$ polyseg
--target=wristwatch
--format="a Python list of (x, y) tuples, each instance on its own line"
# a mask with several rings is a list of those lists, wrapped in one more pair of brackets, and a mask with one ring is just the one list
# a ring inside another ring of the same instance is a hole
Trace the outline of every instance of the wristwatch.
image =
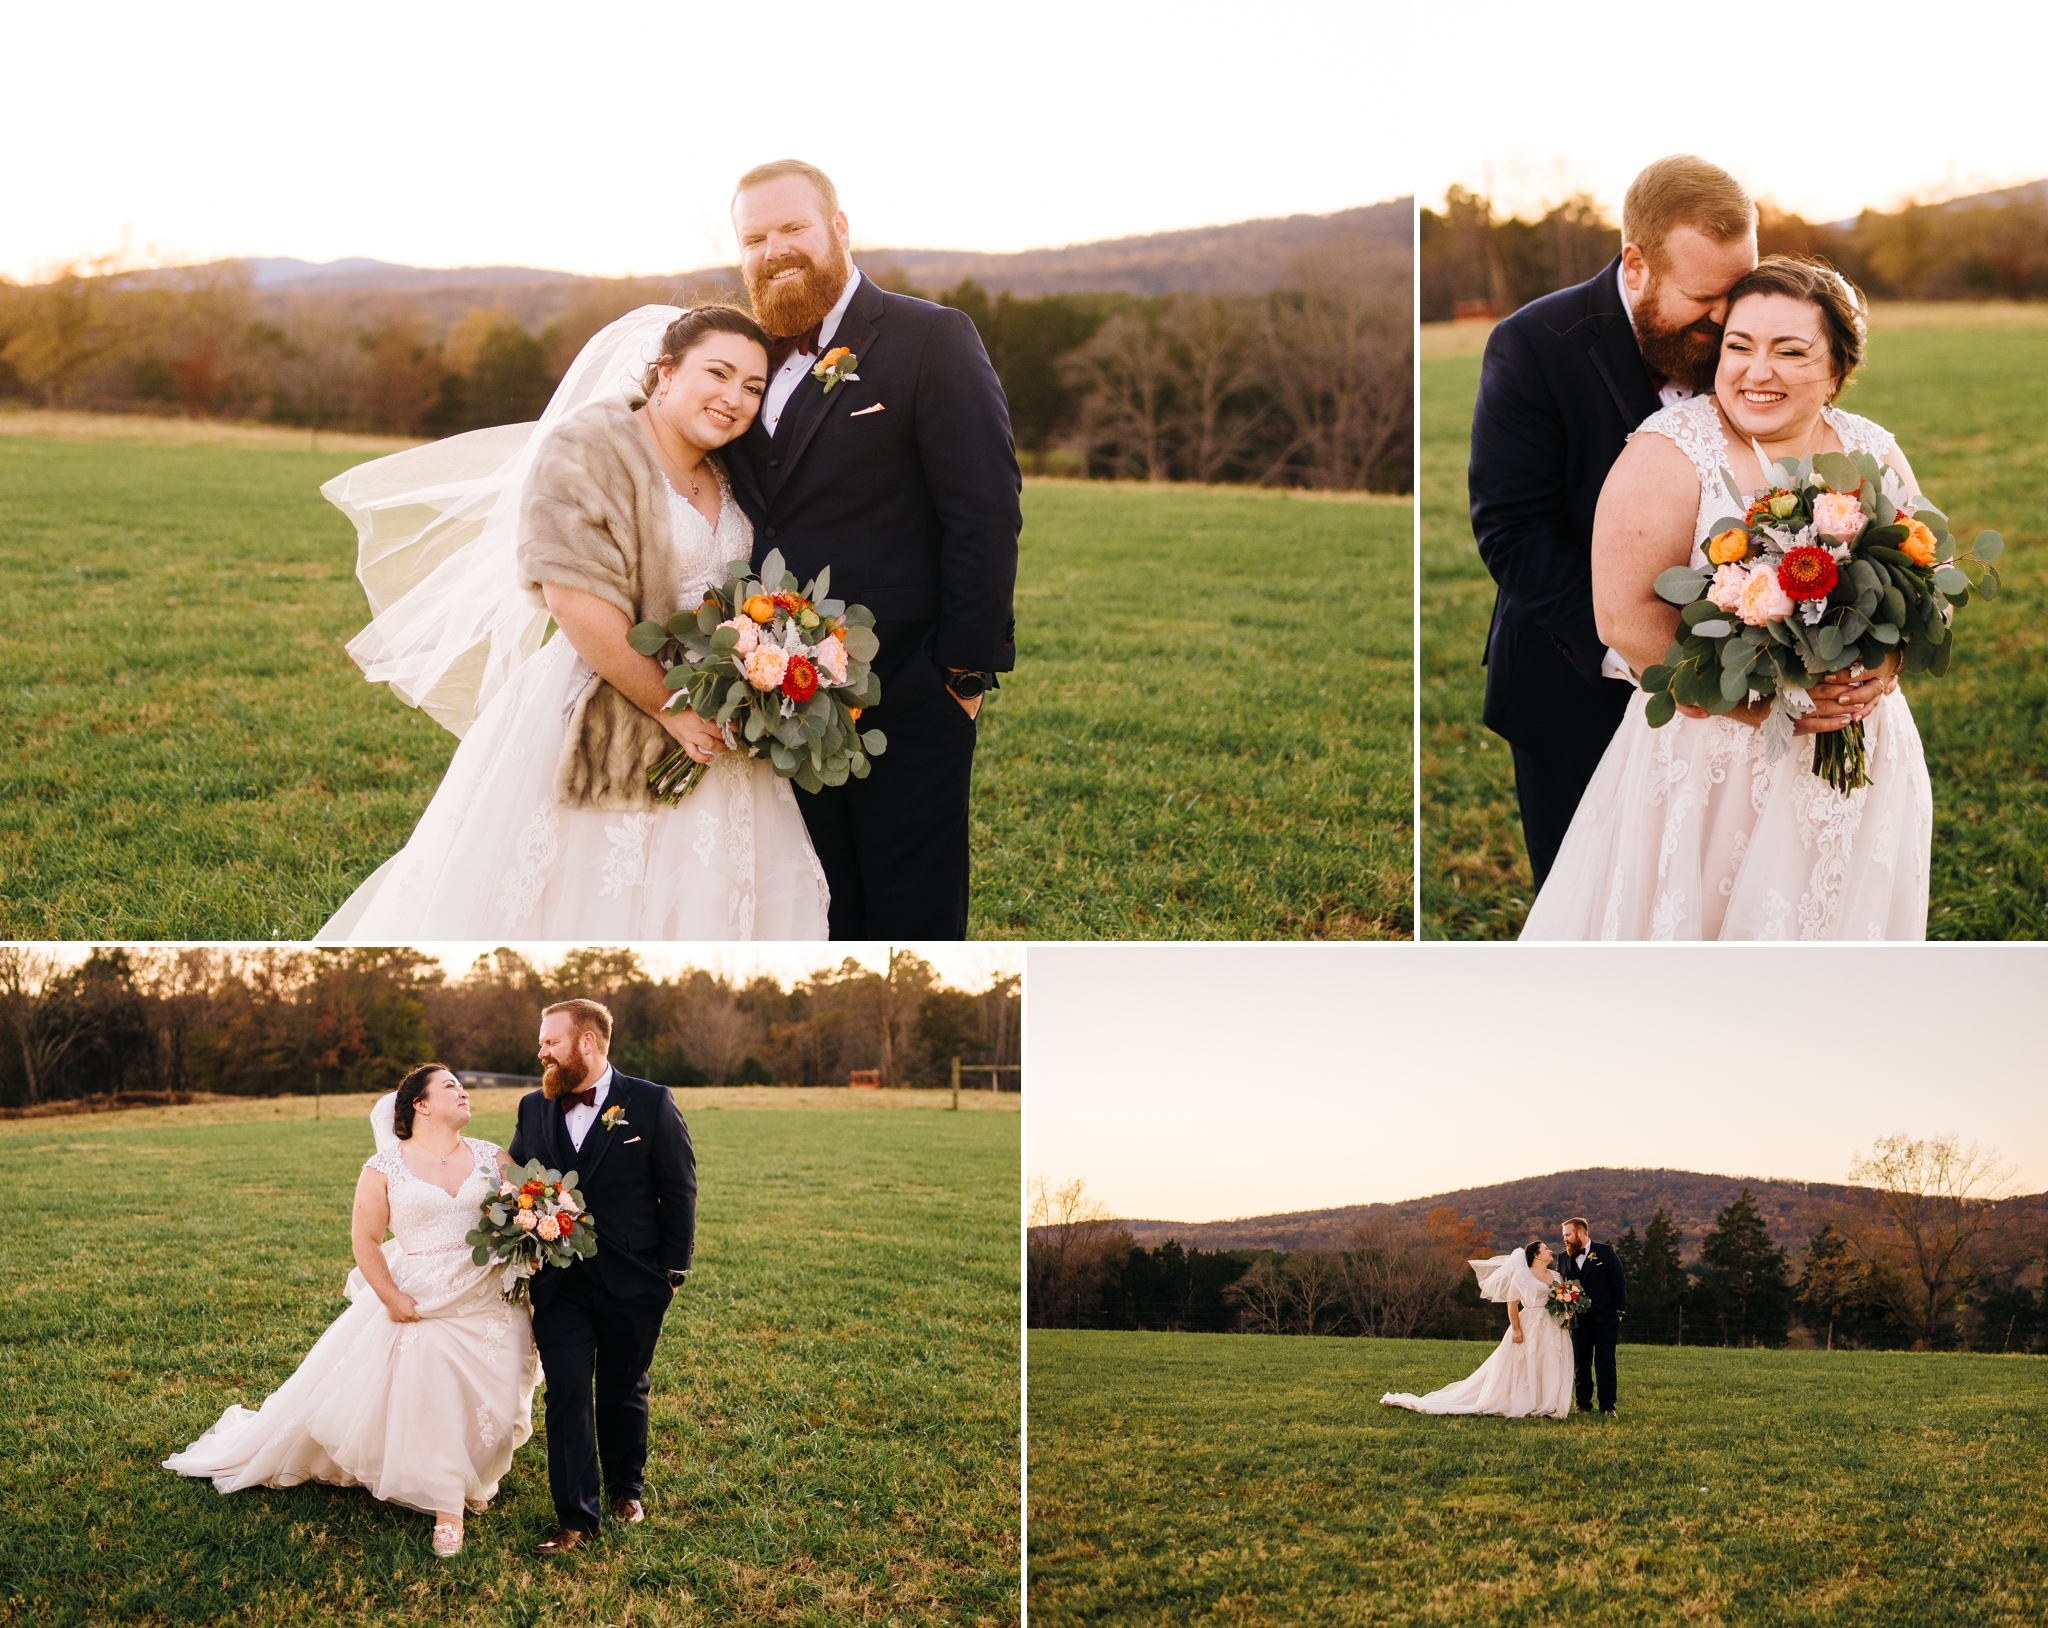
[(681, 1288), (687, 1276), (687, 1269), (670, 1269), (667, 1273), (668, 1280), (672, 1289)]
[(972, 700), (991, 690), (999, 688), (996, 674), (990, 671), (949, 669), (945, 685), (954, 696), (962, 701)]

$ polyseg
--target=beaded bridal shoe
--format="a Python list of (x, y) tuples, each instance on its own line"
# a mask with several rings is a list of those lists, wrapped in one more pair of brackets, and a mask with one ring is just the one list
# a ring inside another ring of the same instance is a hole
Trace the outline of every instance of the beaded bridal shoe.
[(432, 1546), (435, 1554), (443, 1558), (452, 1557), (460, 1551), (463, 1545), (463, 1529), (460, 1525), (451, 1523), (437, 1523), (433, 1529)]

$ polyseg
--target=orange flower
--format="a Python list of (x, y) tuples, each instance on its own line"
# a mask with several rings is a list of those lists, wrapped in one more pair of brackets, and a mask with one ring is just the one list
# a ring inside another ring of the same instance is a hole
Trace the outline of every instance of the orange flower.
[(818, 675), (815, 666), (803, 656), (792, 656), (786, 667), (781, 689), (791, 700), (801, 703), (811, 698), (818, 688)]
[(749, 597), (742, 606), (742, 612), (758, 624), (766, 624), (772, 620), (775, 612), (774, 601), (767, 595), (755, 595)]
[(1838, 569), (1832, 556), (1820, 548), (1803, 546), (1788, 551), (1777, 570), (1777, 580), (1784, 592), (1794, 600), (1825, 599), (1835, 587), (1838, 579)]
[(1931, 529), (1918, 519), (1901, 516), (1909, 535), (1897, 546), (1916, 564), (1923, 567), (1931, 567), (1935, 564), (1937, 555), (1937, 543)]
[(523, 1184), (520, 1190), (524, 1194), (537, 1195), (546, 1192), (546, 1184), (537, 1180), (530, 1180)]
[(1740, 528), (1730, 528), (1713, 537), (1709, 542), (1706, 549), (1707, 560), (1716, 566), (1731, 564), (1745, 559), (1749, 551), (1750, 541), (1748, 534)]
[(848, 710), (851, 718), (856, 721), (860, 718), (864, 709), (858, 706), (849, 706)]
[(826, 353), (820, 365), (828, 369), (835, 367), (843, 359), (853, 355), (849, 347), (836, 347)]
[(523, 1210), (529, 1210), (534, 1207), (535, 1199), (533, 1195), (523, 1191), (518, 1197), (518, 1207)]
[(568, 1213), (561, 1213), (555, 1217), (558, 1229), (558, 1236), (566, 1237), (571, 1234), (573, 1227), (573, 1219)]
[(793, 614), (809, 607), (809, 601), (799, 594), (791, 593), (777, 593), (769, 597), (774, 605)]

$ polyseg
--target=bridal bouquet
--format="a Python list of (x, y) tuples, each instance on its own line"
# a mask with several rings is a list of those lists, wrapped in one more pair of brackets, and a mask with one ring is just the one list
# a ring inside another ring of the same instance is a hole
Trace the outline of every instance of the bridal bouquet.
[[(1764, 731), (1765, 762), (1776, 762), (1790, 746), (1796, 720), (1814, 707), (1807, 690), (1829, 672), (1871, 670), (1897, 652), (1907, 673), (1945, 674), (1953, 651), (1951, 615), (1976, 590), (1989, 599), (2000, 591), (1993, 563), (2004, 549), (1998, 532), (1980, 531), (1968, 553), (1958, 554), (1942, 513), (1905, 489), (1897, 471), (1866, 452), (1778, 461), (1777, 483), (1745, 498), (1725, 467), (1722, 479), (1739, 515), (1716, 522), (1706, 547), (1707, 567), (1675, 566), (1656, 577), (1655, 593), (1682, 608), (1677, 640), (1641, 678), (1650, 726), (1660, 728), (1683, 702), (1720, 715), (1749, 700), (1770, 700)], [(1812, 771), (1844, 795), (1871, 782), (1861, 721), (1816, 737)], [(1984, 567), (1980, 579), (1966, 573), (1965, 562)]]
[(547, 1266), (565, 1267), (597, 1253), (595, 1226), (577, 1190), (577, 1173), (552, 1171), (535, 1160), (512, 1172), (483, 1203), (480, 1225), (466, 1236), (476, 1266), (504, 1262), (502, 1297), (510, 1304), (529, 1303), (528, 1279)]
[(1574, 1318), (1590, 1308), (1590, 1296), (1583, 1283), (1577, 1280), (1559, 1278), (1553, 1283), (1547, 1296), (1545, 1309), (1553, 1319), (1568, 1327)]
[[(868, 776), (871, 758), (883, 754), (887, 743), (882, 730), (856, 728), (863, 710), (880, 702), (880, 683), (870, 666), (880, 647), (868, 609), (829, 598), (829, 567), (799, 591), (778, 550), (769, 553), (756, 580), (747, 561), (729, 562), (724, 588), (711, 590), (696, 609), (678, 612), (665, 623), (638, 623), (627, 634), (632, 648), (661, 662), (673, 695), (668, 708), (684, 704), (719, 727), (730, 748), (769, 759), (778, 775), (811, 792)], [(648, 784), (659, 801), (673, 805), (695, 787), (706, 768), (678, 746), (648, 771)]]

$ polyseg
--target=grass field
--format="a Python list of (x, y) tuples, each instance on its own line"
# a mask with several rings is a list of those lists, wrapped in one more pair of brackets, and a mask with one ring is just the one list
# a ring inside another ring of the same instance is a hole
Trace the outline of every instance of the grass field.
[[(360, 678), (341, 647), (366, 619), (349, 527), (316, 488), (366, 451), (313, 452), (246, 438), (164, 444), (171, 431), (145, 423), (131, 440), (39, 438), (0, 433), (0, 565), (11, 590), (0, 620), (0, 937), (305, 939), (409, 833), (453, 752), (454, 738)], [(975, 937), (1406, 937), (1411, 930), (1410, 606), (1412, 510), (1407, 504), (1271, 492), (1031, 483), (1017, 602), (1022, 667), (984, 714), (974, 801)], [(1298, 598), (1363, 607), (1346, 621), (1341, 665), (1280, 628)]]
[(1490, 1348), (1476, 1343), (1032, 1331), (1029, 1342), (1030, 1610), (1033, 1625), (1527, 1624), (1965, 1625), (2020, 1628), (2048, 1617), (2048, 1519), (2038, 1494), (2048, 1459), (2048, 1359), (1754, 1352), (1623, 1346), (1618, 1419), (1520, 1420), (1430, 1417), (1378, 1407), (1386, 1390), (1425, 1392), (1471, 1372)]
[[(1949, 676), (1906, 684), (1934, 782), (1935, 822), (1929, 935), (1938, 939), (1999, 939), (2048, 937), (2048, 660), (2043, 593), (2048, 583), (2048, 443), (2041, 412), (2048, 369), (2048, 313), (2031, 307), (1878, 307), (1866, 362), (1843, 404), (1894, 431), (1929, 496), (1947, 511), (1960, 538), (1989, 526), (2007, 538), (2001, 599), (1973, 602), (1958, 619), (1957, 661)], [(1533, 897), (1506, 744), (1482, 728), (1480, 655), (1495, 591), (1469, 533), (1464, 475), (1480, 351), (1474, 331), (1451, 329), (1425, 335), (1420, 414), (1422, 530), (1422, 902), (1424, 936), (1503, 938), (1517, 934)]]
[[(227, 1495), (158, 1467), (236, 1400), (252, 1406), (285, 1377), (342, 1305), (350, 1192), (370, 1144), (365, 1099), (328, 1104), (317, 1123), (306, 1099), (0, 1124), (0, 1157), (34, 1178), (0, 1200), (0, 1467), (13, 1507), (0, 1533), (0, 1624), (292, 1624), (1006, 1624), (1018, 1620), (1018, 1133), (1015, 1112), (756, 1111), (694, 1103), (684, 1095), (703, 1183), (696, 1270), (671, 1309), (655, 1360), (646, 1525), (609, 1529), (589, 1554), (545, 1563), (526, 1552), (552, 1524), (541, 1410), (489, 1513), (470, 1517), (465, 1553), (446, 1563), (431, 1555), (427, 1517), (319, 1484)], [(510, 1113), (479, 1113), (472, 1133), (507, 1140)]]

